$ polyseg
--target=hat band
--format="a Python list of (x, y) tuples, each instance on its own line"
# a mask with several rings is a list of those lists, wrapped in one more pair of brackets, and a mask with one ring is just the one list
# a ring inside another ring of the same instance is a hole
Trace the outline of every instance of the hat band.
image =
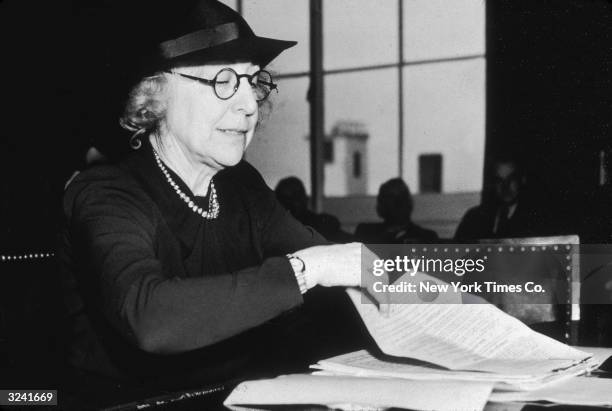
[(199, 30), (180, 37), (175, 39), (163, 42), (159, 45), (162, 57), (169, 59), (177, 57), (196, 51), (215, 46), (237, 39), (239, 36), (239, 30), (237, 22), (230, 22), (212, 28)]

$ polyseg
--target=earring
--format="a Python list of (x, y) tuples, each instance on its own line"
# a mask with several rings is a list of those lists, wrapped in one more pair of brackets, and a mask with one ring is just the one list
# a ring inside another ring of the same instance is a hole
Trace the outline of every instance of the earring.
[(130, 147), (134, 150), (138, 150), (142, 145), (142, 140), (141, 142), (140, 136), (146, 132), (146, 128), (142, 128), (138, 130), (130, 137), (129, 143)]

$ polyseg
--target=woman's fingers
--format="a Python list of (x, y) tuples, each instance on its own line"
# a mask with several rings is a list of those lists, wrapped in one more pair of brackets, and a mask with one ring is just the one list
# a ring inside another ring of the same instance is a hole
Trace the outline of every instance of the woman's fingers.
[(361, 245), (357, 243), (310, 247), (293, 253), (304, 261), (306, 275), (312, 283), (327, 287), (336, 286), (359, 286), (360, 282), (360, 260)]
[(379, 307), (379, 312), (383, 317), (388, 318), (390, 315), (390, 304), (381, 304)]
[(361, 288), (379, 308), (380, 312), (386, 315), (389, 313), (390, 299), (390, 293), (386, 290), (390, 282), (388, 272), (379, 269), (374, 270), (375, 262), (380, 258), (368, 248), (360, 243), (351, 243), (326, 246), (317, 246), (295, 252), (294, 255), (298, 256), (304, 260), (306, 275), (316, 284), (327, 287), (340, 286)]
[(361, 286), (372, 298), (376, 303), (381, 314), (388, 317), (391, 302), (390, 298), (390, 294), (387, 290), (390, 280), (388, 273), (383, 270), (374, 270), (375, 262), (379, 257), (368, 248), (366, 246), (362, 246), (361, 255)]
[(365, 303), (371, 303), (376, 305), (378, 309), (380, 314), (385, 317), (388, 317), (390, 312), (390, 305), (391, 303), (389, 297), (389, 293), (378, 293), (374, 292), (370, 289), (361, 287), (361, 289), (366, 295), (370, 301)]
[(382, 315), (388, 316), (391, 302), (389, 293), (386, 286), (389, 285), (389, 274), (383, 270), (374, 270), (375, 262), (380, 258), (361, 243), (351, 243), (349, 244), (338, 244), (326, 246), (317, 246), (304, 249), (293, 253), (304, 261), (306, 274), (313, 283), (326, 287), (342, 286), (347, 287), (359, 287), (378, 308)]
[[(387, 291), (377, 292), (377, 300), (379, 304), (379, 311), (383, 316), (388, 317), (390, 313), (391, 297), (391, 293)], [(389, 285), (390, 280), (388, 274), (385, 273), (384, 277), (383, 284)]]

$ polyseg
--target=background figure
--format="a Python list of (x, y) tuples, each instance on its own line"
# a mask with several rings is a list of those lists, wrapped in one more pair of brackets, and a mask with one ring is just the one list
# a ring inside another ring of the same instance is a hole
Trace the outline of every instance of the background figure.
[(341, 243), (349, 242), (353, 241), (353, 236), (341, 230), (340, 223), (337, 217), (324, 213), (319, 214), (315, 213), (308, 208), (308, 198), (302, 181), (296, 177), (292, 176), (280, 180), (275, 189), (276, 196), (280, 203), (299, 221), (306, 226), (310, 226), (330, 241)]
[(382, 244), (425, 243), (437, 241), (438, 236), (434, 231), (423, 228), (412, 222), (411, 217), (413, 209), (413, 202), (411, 194), (407, 185), (400, 177), (389, 180), (381, 185), (377, 198), (377, 213), (385, 221), (381, 223), (362, 223), (357, 226), (355, 234), (358, 240), (365, 243)]
[(544, 235), (542, 228), (542, 216), (533, 197), (526, 192), (526, 177), (522, 168), (515, 159), (508, 158), (498, 158), (494, 164), (490, 188), (485, 190), (481, 204), (468, 210), (460, 222), (454, 238), (459, 241), (471, 241), (486, 238), (501, 238), (524, 237)]

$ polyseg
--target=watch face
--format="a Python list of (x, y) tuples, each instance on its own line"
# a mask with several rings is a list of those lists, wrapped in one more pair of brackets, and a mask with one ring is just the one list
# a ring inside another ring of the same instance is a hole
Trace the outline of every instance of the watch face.
[(295, 272), (303, 272), (305, 269), (305, 264), (300, 258), (293, 256), (291, 257), (290, 258), (290, 262)]

